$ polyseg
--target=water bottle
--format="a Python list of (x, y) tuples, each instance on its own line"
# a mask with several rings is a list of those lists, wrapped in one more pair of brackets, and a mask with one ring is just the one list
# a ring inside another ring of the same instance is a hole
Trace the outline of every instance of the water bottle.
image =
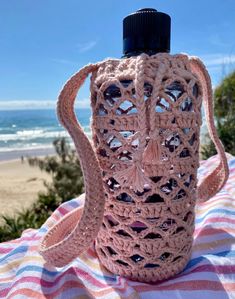
[[(208, 200), (222, 188), (228, 177), (228, 166), (223, 146), (219, 139), (214, 125), (213, 114), (212, 89), (209, 75), (201, 61), (197, 58), (182, 54), (170, 55), (170, 16), (150, 8), (141, 9), (125, 18), (123, 24), (123, 57), (119, 59), (106, 59), (98, 63), (86, 65), (67, 82), (59, 95), (57, 111), (60, 122), (68, 131), (74, 142), (80, 160), (85, 182), (85, 206), (76, 208), (66, 215), (47, 232), (41, 243), (40, 252), (48, 262), (56, 266), (63, 266), (75, 259), (95, 241), (95, 250), (100, 261), (110, 272), (135, 280), (146, 282), (154, 282), (168, 278), (182, 271), (190, 259), (192, 249), (196, 200)], [(198, 184), (197, 171), (199, 164), (199, 150), (202, 100), (204, 100), (207, 122), (211, 138), (215, 145), (220, 158), (220, 164)], [(74, 110), (74, 103), (78, 90), (90, 73), (90, 96), (92, 111), (91, 125), (92, 131), (92, 142), (85, 134), (76, 117)]]

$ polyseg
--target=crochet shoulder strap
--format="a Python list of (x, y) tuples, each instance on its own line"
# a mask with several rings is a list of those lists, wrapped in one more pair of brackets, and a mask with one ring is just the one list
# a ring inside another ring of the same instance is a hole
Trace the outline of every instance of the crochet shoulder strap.
[[(74, 110), (74, 103), (78, 90), (84, 82), (87, 76), (98, 68), (98, 64), (90, 64), (83, 68), (66, 83), (59, 96), (57, 111), (61, 124), (67, 129), (74, 142), (80, 161), (84, 177), (85, 187), (85, 204), (84, 209), (80, 207), (70, 212), (51, 228), (44, 237), (40, 245), (39, 251), (47, 261), (55, 266), (64, 266), (88, 248), (97, 235), (103, 218), (105, 199), (102, 178), (97, 158), (92, 148), (90, 141), (86, 136), (77, 120)], [(207, 200), (217, 193), (224, 185), (228, 177), (229, 172), (226, 157), (223, 146), (218, 137), (213, 118), (213, 112), (212, 89), (209, 75), (201, 61), (197, 58), (192, 57), (190, 60), (191, 69), (198, 77), (202, 85), (204, 102), (209, 133), (215, 145), (220, 158), (220, 163), (209, 175), (205, 177), (198, 187), (198, 196), (199, 200)]]
[(84, 208), (79, 207), (70, 212), (51, 228), (44, 237), (40, 245), (39, 251), (50, 264), (60, 267), (65, 265), (71, 261), (89, 247), (95, 239), (100, 227), (103, 218), (105, 199), (101, 173), (98, 161), (91, 144), (77, 120), (74, 110), (74, 103), (78, 90), (84, 82), (87, 76), (97, 68), (98, 64), (90, 64), (81, 69), (78, 73), (71, 77), (62, 90), (59, 96), (57, 108), (57, 114), (62, 125), (66, 128), (73, 140), (79, 157), (83, 174), (85, 187), (85, 203)]
[(213, 112), (213, 96), (211, 82), (210, 77), (204, 65), (200, 59), (196, 57), (190, 57), (190, 63), (192, 72), (196, 74), (202, 86), (203, 97), (204, 103), (205, 112), (209, 135), (215, 145), (220, 161), (216, 168), (203, 179), (198, 187), (198, 200), (205, 201), (209, 199), (213, 196), (218, 192), (219, 192), (226, 182), (228, 178), (229, 174), (229, 170), (225, 153), (223, 145), (220, 140), (217, 133), (214, 123)]

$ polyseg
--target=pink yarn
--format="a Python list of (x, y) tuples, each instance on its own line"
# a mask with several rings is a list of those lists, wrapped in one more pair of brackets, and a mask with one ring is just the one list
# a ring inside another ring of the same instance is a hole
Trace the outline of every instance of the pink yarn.
[[(69, 132), (75, 144), (82, 168), (86, 191), (84, 208), (79, 208), (68, 214), (46, 233), (41, 243), (40, 252), (49, 263), (59, 267), (64, 266), (89, 247), (92, 241), (96, 239), (96, 250), (102, 264), (113, 273), (125, 276), (135, 280), (150, 282), (168, 278), (183, 270), (190, 257), (194, 227), (194, 209), (196, 200), (207, 200), (216, 194), (224, 185), (228, 177), (228, 166), (223, 146), (218, 137), (213, 119), (213, 104), (210, 77), (200, 59), (181, 54), (175, 55), (160, 53), (152, 56), (146, 54), (119, 60), (109, 59), (98, 63), (85, 66), (66, 83), (59, 97), (57, 112), (61, 123)], [(202, 95), (204, 102), (208, 129), (220, 158), (220, 164), (197, 186), (197, 170), (199, 166), (199, 144)], [(78, 91), (89, 73), (91, 73), (92, 138), (93, 144), (88, 139), (77, 121), (74, 111), (74, 101)], [(110, 87), (114, 86), (118, 92), (115, 98), (108, 93)], [(179, 87), (178, 93), (171, 90), (172, 84)], [(146, 93), (146, 86), (151, 87), (151, 92)]]

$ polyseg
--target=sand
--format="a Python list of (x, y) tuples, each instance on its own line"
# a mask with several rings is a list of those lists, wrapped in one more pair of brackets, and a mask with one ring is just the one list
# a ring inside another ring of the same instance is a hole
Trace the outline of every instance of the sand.
[(43, 172), (37, 167), (33, 167), (29, 166), (26, 160), (23, 164), (20, 159), (16, 159), (18, 160), (2, 161), (0, 163), (0, 215), (14, 215), (17, 211), (21, 211), (23, 208), (27, 208), (31, 206), (33, 202), (37, 201), (37, 192), (45, 190), (43, 180), (51, 181), (51, 176), (45, 172)]

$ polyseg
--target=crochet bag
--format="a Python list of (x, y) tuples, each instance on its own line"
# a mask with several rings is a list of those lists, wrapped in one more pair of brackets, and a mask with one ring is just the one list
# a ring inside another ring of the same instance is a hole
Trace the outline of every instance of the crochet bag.
[[(223, 146), (218, 138), (213, 119), (212, 91), (210, 78), (203, 64), (198, 58), (190, 57), (184, 54), (174, 55), (161, 53), (151, 56), (144, 54), (124, 59), (109, 59), (98, 63), (85, 66), (66, 83), (59, 97), (57, 112), (61, 123), (68, 131), (74, 141), (84, 175), (85, 191), (85, 205), (74, 210), (68, 214), (47, 232), (41, 243), (40, 252), (49, 263), (59, 267), (66, 265), (89, 247), (95, 239), (96, 252), (102, 264), (113, 273), (144, 282), (156, 281), (168, 278), (183, 270), (190, 258), (192, 246), (195, 214), (194, 210), (196, 201), (205, 201), (212, 197), (222, 188), (228, 177), (228, 166)], [(197, 170), (199, 166), (199, 141), (201, 121), (201, 106), (203, 97), (209, 134), (215, 145), (221, 162), (199, 184), (197, 180)], [(86, 136), (76, 118), (73, 107), (78, 90), (91, 72), (92, 144)]]

